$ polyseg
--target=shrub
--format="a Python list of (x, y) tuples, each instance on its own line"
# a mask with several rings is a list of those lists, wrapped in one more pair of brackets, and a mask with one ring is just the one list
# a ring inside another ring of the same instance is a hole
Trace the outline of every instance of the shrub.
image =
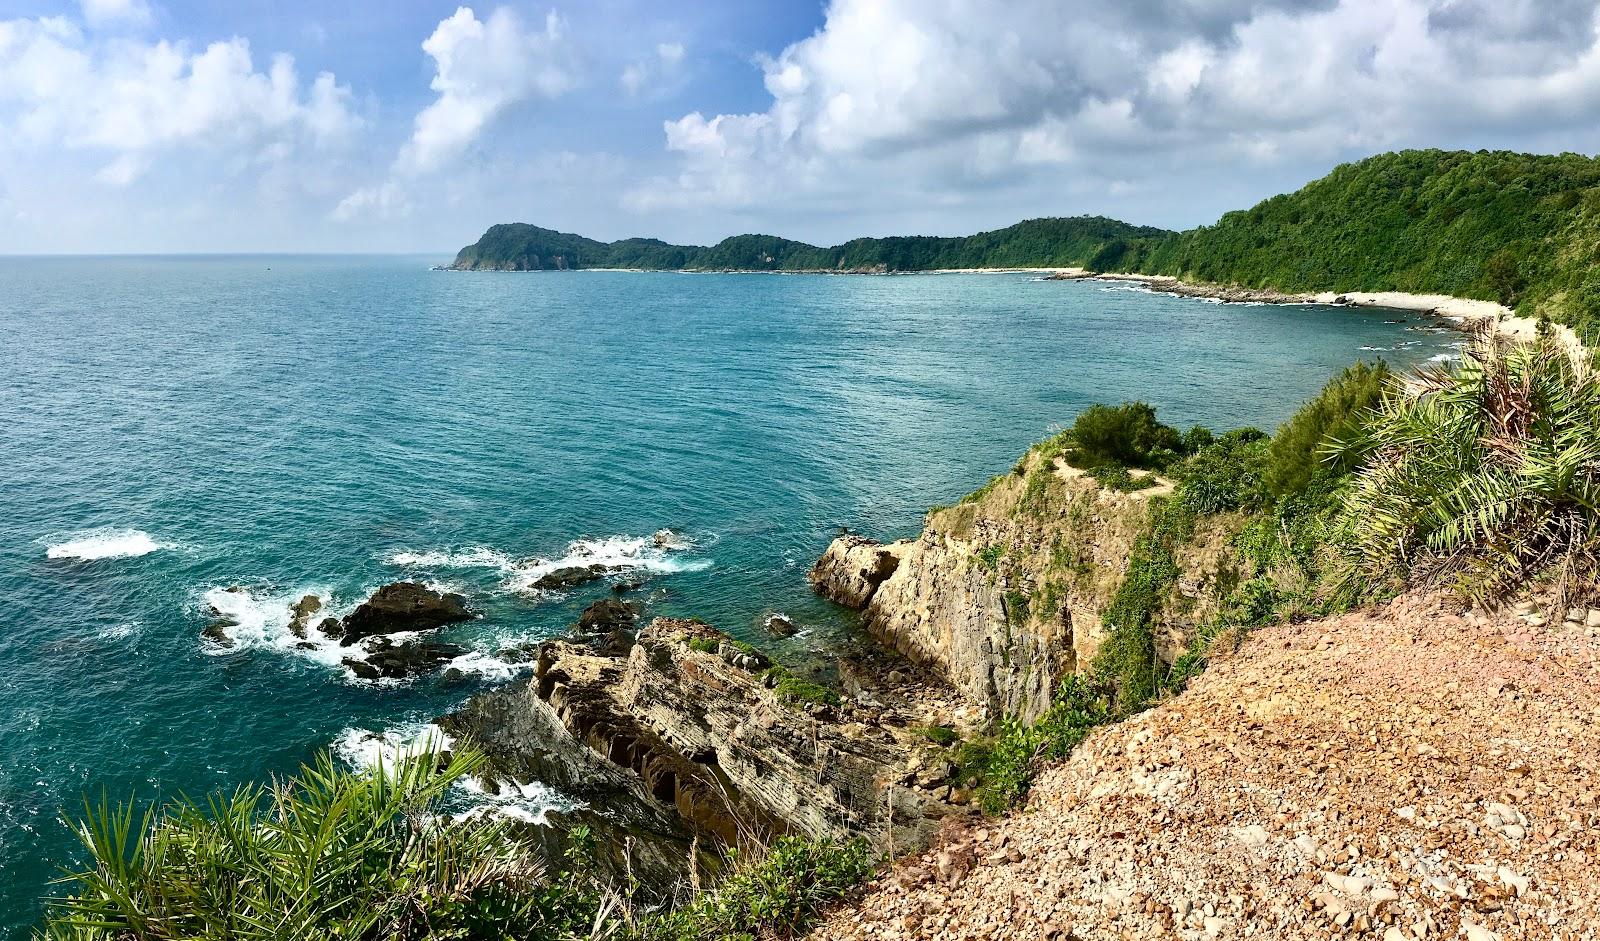
[(1280, 427), (1267, 450), (1262, 478), (1267, 491), (1276, 496), (1282, 496), (1305, 488), (1319, 471), (1327, 468), (1336, 474), (1348, 473), (1360, 455), (1355, 452), (1332, 452), (1329, 444), (1351, 440), (1358, 434), (1361, 424), (1381, 402), (1386, 392), (1393, 384), (1393, 376), (1382, 360), (1374, 364), (1359, 362), (1347, 368), (1329, 382), (1320, 393)]
[(822, 685), (798, 676), (781, 666), (775, 664), (763, 674), (765, 680), (774, 691), (779, 701), (792, 706), (799, 705), (822, 705), (838, 707), (842, 700), (836, 692)]
[(966, 746), (958, 753), (957, 763), (963, 777), (975, 777), (978, 781), (978, 802), (987, 813), (1000, 813), (1018, 805), (1025, 799), (1040, 762), (1064, 758), (1095, 728), (1115, 719), (1108, 688), (1080, 676), (1073, 675), (1065, 678), (1056, 691), (1050, 708), (1031, 726), (1015, 720), (1003, 720), (993, 741), (970, 749)]
[(90, 858), (88, 867), (65, 876), (66, 895), (50, 901), (43, 938), (82, 941), (136, 938), (148, 941), (197, 938), (266, 939), (301, 938), (558, 938), (587, 928), (597, 899), (581, 869), (547, 880), (528, 847), (513, 837), (504, 821), (488, 818), (443, 823), (434, 813), (449, 786), (481, 765), (479, 756), (460, 749), (446, 761), (433, 754), (420, 755), (378, 772), (358, 773), (339, 768), (326, 753), (291, 778), (215, 796), (203, 805), (184, 799), (139, 814), (132, 804), (90, 806), (75, 827)]
[(930, 725), (915, 729), (930, 741), (942, 747), (948, 747), (960, 741), (960, 735), (952, 727), (939, 725)]
[(1162, 468), (1181, 452), (1184, 440), (1178, 431), (1156, 420), (1154, 408), (1145, 402), (1126, 402), (1116, 406), (1096, 404), (1080, 412), (1069, 432), (1072, 443), (1072, 455), (1080, 466), (1091, 467), (1104, 464), (1156, 469)]
[(1178, 465), (1174, 472), (1179, 482), (1178, 497), (1197, 513), (1207, 514), (1240, 509), (1254, 509), (1265, 501), (1263, 471), (1269, 444), (1266, 436), (1253, 427), (1229, 432), (1201, 449)]
[(1368, 580), (1395, 579), (1431, 572), (1454, 581), (1467, 594), (1480, 598), (1495, 596), (1557, 566), (1587, 565), (1600, 531), (1600, 381), (1553, 343), (1534, 343), (1505, 348), (1489, 340), (1457, 366), (1419, 375), (1412, 393), (1385, 398), (1361, 437), (1345, 449), (1367, 457), (1345, 499), (1343, 519), (1353, 536), (1354, 574)]
[(877, 866), (878, 856), (863, 838), (848, 841), (818, 840), (783, 837), (759, 855), (743, 861), (734, 854), (733, 871), (716, 889), (702, 894), (674, 912), (648, 919), (622, 936), (640, 941), (753, 941), (758, 938), (795, 937), (803, 931), (827, 903), (837, 899), (864, 881)]

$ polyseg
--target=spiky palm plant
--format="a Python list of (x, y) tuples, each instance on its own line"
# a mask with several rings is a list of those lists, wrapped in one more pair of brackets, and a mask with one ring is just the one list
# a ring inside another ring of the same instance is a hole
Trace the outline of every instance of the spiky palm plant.
[(1362, 463), (1345, 498), (1344, 521), (1352, 535), (1356, 575), (1373, 580), (1418, 576), (1448, 579), (1470, 596), (1483, 600), (1502, 595), (1515, 584), (1552, 571), (1592, 570), (1592, 556), (1600, 530), (1600, 385), (1592, 368), (1549, 341), (1510, 346), (1480, 335), (1460, 365), (1427, 370), (1410, 378), (1405, 393), (1388, 396), (1370, 416), (1361, 435), (1339, 446), (1345, 455), (1358, 454)]
[(571, 875), (548, 881), (530, 851), (498, 819), (482, 818), (453, 821), (435, 814), (449, 786), (481, 765), (481, 757), (461, 749), (450, 755), (420, 754), (373, 773), (344, 770), (325, 754), (292, 778), (242, 788), (202, 804), (182, 798), (158, 810), (135, 811), (133, 803), (92, 805), (75, 825), (91, 864), (62, 880), (71, 890), (51, 902), (43, 938), (52, 941), (205, 939), (546, 938), (587, 937), (595, 900)]

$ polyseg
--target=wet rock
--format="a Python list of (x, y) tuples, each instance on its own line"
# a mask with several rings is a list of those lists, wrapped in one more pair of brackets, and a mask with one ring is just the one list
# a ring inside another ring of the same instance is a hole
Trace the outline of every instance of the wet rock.
[(226, 648), (235, 647), (235, 642), (227, 632), (228, 628), (236, 626), (236, 622), (229, 620), (220, 620), (207, 625), (201, 632), (201, 636), (215, 645)]
[(344, 632), (343, 624), (336, 618), (329, 617), (323, 619), (317, 626), (317, 630), (326, 636), (332, 638), (338, 638), (342, 636)]
[(601, 633), (634, 627), (639, 615), (639, 608), (636, 604), (611, 598), (603, 598), (589, 605), (581, 614), (576, 625), (580, 632)]
[(598, 580), (606, 575), (620, 570), (619, 567), (596, 563), (586, 566), (572, 566), (556, 569), (535, 580), (530, 587), (535, 590), (550, 591), (565, 591)]
[[(457, 645), (424, 640), (410, 640), (397, 644), (385, 637), (376, 637), (368, 644), (365, 665), (379, 677), (390, 679), (404, 679), (431, 671), (467, 653), (467, 649)], [(352, 670), (364, 678), (374, 678), (352, 666)], [(363, 662), (356, 658), (346, 658), (345, 665), (350, 666), (352, 662)]]
[(792, 637), (801, 631), (799, 625), (785, 615), (775, 614), (766, 619), (765, 626), (768, 632), (777, 637), (782, 638)]
[(437, 592), (415, 582), (397, 582), (381, 588), (344, 619), (342, 643), (348, 645), (366, 637), (405, 631), (424, 631), (471, 619), (474, 615), (465, 607), (465, 599), (458, 594)]
[(307, 630), (311, 617), (322, 609), (322, 601), (316, 595), (307, 594), (289, 606), (291, 616), (288, 627), (294, 636), (303, 639), (307, 637)]

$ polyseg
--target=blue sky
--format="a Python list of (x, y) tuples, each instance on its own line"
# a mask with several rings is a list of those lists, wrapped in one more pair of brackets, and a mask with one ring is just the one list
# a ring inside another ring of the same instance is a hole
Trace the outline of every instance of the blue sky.
[(1183, 228), (1315, 178), (1340, 161), (1409, 145), (1593, 153), (1600, 144), (1600, 65), (1594, 0), (860, 0), (664, 3), (605, 0), (548, 3), (186, 2), (180, 0), (0, 1), (0, 252), (453, 251), (496, 221), (526, 221), (609, 239), (639, 234), (699, 243), (756, 230), (827, 243), (865, 234), (973, 232), (1033, 216), (1096, 213)]

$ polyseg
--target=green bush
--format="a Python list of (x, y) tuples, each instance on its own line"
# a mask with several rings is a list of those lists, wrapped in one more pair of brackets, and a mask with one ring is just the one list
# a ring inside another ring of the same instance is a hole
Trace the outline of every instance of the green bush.
[(1413, 579), (1431, 574), (1451, 579), (1465, 594), (1490, 599), (1553, 569), (1590, 569), (1600, 527), (1600, 383), (1592, 368), (1578, 368), (1564, 351), (1549, 342), (1503, 347), (1493, 343), (1471, 353), (1459, 366), (1423, 376), (1412, 393), (1387, 397), (1361, 436), (1345, 450), (1367, 456), (1345, 499), (1343, 521), (1352, 535), (1353, 574), (1367, 583)]
[(1066, 757), (1094, 728), (1118, 717), (1112, 709), (1110, 691), (1105, 687), (1081, 676), (1073, 675), (1065, 678), (1056, 691), (1051, 707), (1031, 726), (1015, 720), (1002, 720), (998, 733), (991, 741), (962, 749), (957, 758), (959, 773), (966, 781), (976, 780), (978, 804), (988, 813), (1000, 813), (1018, 805), (1025, 799), (1040, 763)]
[(921, 726), (915, 729), (930, 741), (943, 747), (947, 747), (955, 744), (960, 741), (960, 734), (950, 727), (940, 725)]
[(827, 905), (862, 883), (876, 868), (880, 858), (863, 838), (843, 842), (783, 837), (756, 857), (743, 861), (734, 854), (732, 874), (716, 888), (697, 897), (675, 911), (646, 920), (621, 935), (631, 941), (737, 941), (798, 936)]
[(1209, 514), (1232, 510), (1258, 508), (1265, 500), (1263, 473), (1269, 446), (1267, 436), (1252, 427), (1229, 432), (1186, 459), (1173, 470), (1178, 480), (1177, 496), (1196, 513)]
[(779, 701), (792, 706), (821, 705), (837, 707), (841, 704), (841, 699), (835, 691), (825, 686), (798, 676), (780, 665), (774, 665), (762, 675), (767, 683), (774, 691)]
[(1393, 375), (1382, 360), (1374, 364), (1359, 362), (1347, 368), (1331, 380), (1317, 396), (1301, 408), (1274, 434), (1266, 455), (1263, 482), (1268, 492), (1279, 497), (1305, 488), (1317, 473), (1327, 469), (1336, 474), (1349, 473), (1360, 454), (1352, 451), (1330, 451), (1330, 445), (1351, 440), (1357, 435), (1362, 423), (1393, 385)]
[[(552, 880), (504, 822), (490, 817), (452, 823), (437, 817), (438, 804), (451, 784), (480, 767), (481, 757), (459, 749), (447, 761), (428, 753), (377, 773), (342, 770), (325, 753), (294, 777), (266, 786), (249, 785), (201, 804), (184, 799), (139, 814), (132, 804), (90, 806), (74, 826), (89, 856), (88, 866), (65, 876), (66, 894), (49, 902), (43, 938), (79, 941), (329, 938), (362, 939), (555, 939), (586, 931), (598, 899), (581, 867)], [(580, 851), (569, 862), (579, 867), (585, 854)]]
[(1106, 464), (1159, 470), (1181, 453), (1184, 437), (1176, 430), (1157, 421), (1154, 408), (1145, 402), (1126, 402), (1115, 406), (1095, 404), (1079, 413), (1068, 433), (1071, 441), (1071, 458), (1078, 466), (1093, 467)]

